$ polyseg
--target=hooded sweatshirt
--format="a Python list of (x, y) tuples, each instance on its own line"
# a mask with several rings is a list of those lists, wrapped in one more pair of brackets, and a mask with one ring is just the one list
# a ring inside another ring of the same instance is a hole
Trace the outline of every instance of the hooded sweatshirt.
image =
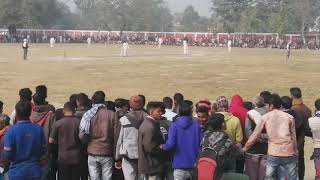
[(31, 114), (30, 119), (32, 121), (35, 123), (38, 123), (45, 118), (44, 123), (43, 121), (42, 128), (43, 128), (46, 139), (47, 143), (49, 139), (49, 138), (52, 128), (53, 124), (55, 121), (55, 116), (52, 110), (51, 106), (47, 105), (38, 105), (34, 107)]
[(225, 131), (229, 136), (235, 143), (242, 143), (243, 139), (243, 132), (241, 126), (240, 121), (237, 117), (230, 113), (226, 112), (218, 112), (224, 115), (224, 119), (226, 124), (226, 129)]
[(172, 165), (174, 169), (193, 169), (197, 160), (200, 149), (201, 140), (203, 136), (200, 124), (196, 121), (190, 116), (179, 116), (176, 120), (171, 126), (169, 130), (169, 134), (168, 139), (166, 143), (163, 147), (164, 151), (174, 150), (173, 161)]
[(138, 151), (138, 130), (143, 121), (147, 115), (144, 111), (138, 110), (140, 111), (131, 111), (120, 119), (121, 126), (120, 133), (118, 137), (116, 148), (115, 159), (118, 160), (121, 158), (137, 159), (139, 158)]
[(244, 108), (243, 104), (243, 100), (241, 96), (237, 95), (236, 95), (232, 97), (231, 103), (229, 108), (229, 112), (231, 113), (238, 118), (239, 118), (240, 122), (241, 122), (241, 126), (244, 131), (245, 127), (245, 124), (248, 110)]

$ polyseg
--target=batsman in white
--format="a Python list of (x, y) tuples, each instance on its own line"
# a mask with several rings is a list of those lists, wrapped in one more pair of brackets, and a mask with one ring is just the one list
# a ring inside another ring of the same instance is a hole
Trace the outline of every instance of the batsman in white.
[(187, 39), (184, 39), (183, 42), (183, 49), (184, 55), (188, 55), (189, 53), (188, 43)]
[(129, 45), (127, 41), (124, 41), (122, 46), (120, 56), (122, 57), (126, 57), (127, 55), (127, 50), (129, 49)]
[(90, 47), (91, 43), (91, 37), (88, 37), (87, 40), (87, 46)]
[(230, 40), (228, 40), (227, 45), (229, 54), (230, 52), (231, 54), (232, 46), (232, 41)]
[(50, 39), (50, 47), (53, 48), (55, 43), (55, 40), (52, 36)]
[(286, 61), (289, 62), (291, 54), (291, 47), (292, 43), (293, 42), (289, 41), (286, 48), (287, 52)]
[(163, 41), (162, 37), (159, 37), (158, 42), (158, 48), (160, 49), (162, 46)]

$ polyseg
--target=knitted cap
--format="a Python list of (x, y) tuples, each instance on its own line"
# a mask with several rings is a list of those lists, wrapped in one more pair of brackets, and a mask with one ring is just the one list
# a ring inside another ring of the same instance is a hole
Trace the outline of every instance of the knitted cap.
[(130, 107), (134, 110), (138, 110), (142, 109), (143, 103), (143, 101), (141, 97), (137, 95), (136, 96), (132, 96), (130, 99), (130, 103), (129, 101)]
[(219, 96), (221, 97), (218, 97), (217, 102), (217, 110), (220, 112), (227, 112), (229, 107), (229, 105), (227, 97), (223, 96)]

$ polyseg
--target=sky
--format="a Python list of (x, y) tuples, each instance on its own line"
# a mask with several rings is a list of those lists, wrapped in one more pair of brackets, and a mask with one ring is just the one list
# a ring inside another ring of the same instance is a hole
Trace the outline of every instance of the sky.
[(173, 11), (171, 12), (183, 12), (185, 8), (189, 5), (193, 5), (198, 12), (199, 12), (200, 16), (205, 16), (209, 17), (211, 13), (210, 14), (211, 1), (209, 0), (165, 0), (168, 4), (169, 8)]
[[(209, 17), (210, 15), (210, 11), (209, 7), (211, 6), (211, 0), (165, 0), (167, 3), (172, 12), (175, 13), (183, 12), (185, 8), (189, 5), (193, 5), (198, 12), (199, 12), (200, 16), (205, 16)], [(75, 7), (73, 0), (60, 0), (67, 3), (73, 10)]]

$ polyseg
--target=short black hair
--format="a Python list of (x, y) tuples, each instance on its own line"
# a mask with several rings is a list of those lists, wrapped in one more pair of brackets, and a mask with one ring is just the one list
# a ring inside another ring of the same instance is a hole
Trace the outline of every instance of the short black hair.
[(92, 97), (92, 103), (95, 104), (104, 104), (105, 102), (105, 93), (102, 91), (96, 91)]
[(45, 103), (45, 97), (41, 94), (35, 93), (37, 94), (35, 94), (32, 96), (33, 100), (36, 105), (44, 105)]
[(198, 106), (196, 109), (196, 113), (204, 113), (209, 114), (209, 109), (206, 107), (202, 106)]
[(36, 87), (36, 93), (41, 95), (42, 96), (46, 99), (47, 97), (47, 87), (44, 85), (40, 85)]
[(206, 130), (210, 129), (215, 130), (222, 130), (223, 123), (225, 122), (224, 119), (224, 115), (219, 113), (217, 113), (213, 114), (213, 115), (209, 117), (209, 119), (206, 124), (204, 128)]
[(147, 109), (148, 113), (151, 109), (155, 109), (160, 108), (163, 113), (165, 112), (165, 106), (163, 102), (152, 101), (148, 103), (147, 105)]
[(315, 102), (315, 106), (316, 110), (320, 110), (320, 99), (317, 99)]
[(164, 97), (163, 100), (164, 106), (165, 104), (166, 109), (172, 109), (173, 105), (173, 101), (172, 98), (168, 97)]
[(72, 94), (69, 98), (69, 102), (73, 104), (76, 109), (77, 105), (77, 94)]
[(0, 116), (0, 121), (1, 121), (6, 125), (4, 126), (9, 126), (10, 124), (10, 117), (8, 115), (4, 115), (4, 114)]
[(282, 101), (279, 95), (277, 94), (273, 94), (271, 95), (271, 99), (268, 103), (269, 105), (273, 105), (273, 108), (276, 109), (280, 109), (282, 104)]
[(281, 96), (282, 107), (285, 109), (291, 109), (292, 107), (292, 99), (288, 96), (283, 96), (282, 98)]
[(302, 94), (301, 89), (297, 87), (292, 87), (294, 88), (290, 88), (290, 92), (292, 96), (292, 97), (297, 98), (302, 98)]
[(175, 96), (173, 98), (176, 104), (179, 104), (183, 102), (184, 101), (184, 97), (181, 93), (177, 93), (173, 95)]
[(192, 112), (192, 106), (184, 101), (180, 104), (179, 109), (179, 116), (191, 116)]
[(243, 103), (244, 108), (245, 108), (249, 111), (255, 108), (254, 107), (254, 106), (252, 102), (246, 101)]
[(184, 102), (188, 104), (192, 107), (193, 106), (193, 102), (190, 100), (184, 100)]
[(3, 103), (0, 99), (0, 109), (2, 109), (4, 104)]
[(114, 112), (116, 111), (114, 102), (112, 101), (106, 101), (105, 104), (107, 109)]
[(89, 99), (88, 95), (87, 95), (84, 93), (81, 93), (77, 94), (76, 98), (76, 102), (77, 100), (80, 106), (85, 106), (85, 108), (88, 104)]
[(114, 103), (114, 104), (116, 108), (120, 108), (129, 107), (129, 100), (121, 98), (119, 98), (115, 100)]
[(28, 88), (22, 88), (24, 89), (20, 89), (19, 93), (20, 99), (21, 100), (31, 101), (32, 99), (32, 91)]
[(146, 97), (143, 95), (140, 94), (137, 96), (141, 97), (142, 101), (143, 108), (145, 106), (146, 102)]
[(265, 100), (263, 101), (267, 104), (270, 103), (271, 97), (272, 95), (270, 91), (262, 91), (260, 94), (260, 96)]
[(66, 102), (64, 105), (64, 111), (75, 112), (76, 107), (75, 107), (73, 103), (69, 102)]
[(18, 102), (15, 107), (16, 113), (19, 120), (29, 120), (29, 118), (31, 114), (32, 109), (31, 102), (26, 100), (22, 100)]

